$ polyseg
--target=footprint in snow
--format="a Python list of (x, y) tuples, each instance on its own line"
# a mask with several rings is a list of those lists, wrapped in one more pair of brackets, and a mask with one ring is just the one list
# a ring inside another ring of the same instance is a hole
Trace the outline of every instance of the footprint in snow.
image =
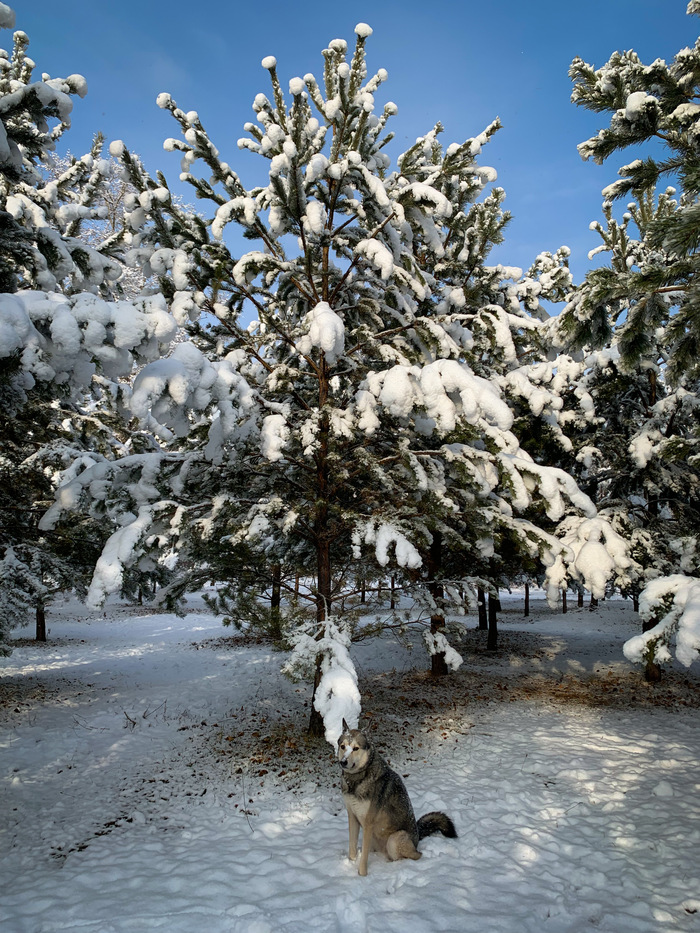
[(336, 901), (335, 908), (338, 924), (338, 933), (366, 933), (367, 927), (367, 923), (365, 911), (362, 905), (349, 895), (339, 897)]

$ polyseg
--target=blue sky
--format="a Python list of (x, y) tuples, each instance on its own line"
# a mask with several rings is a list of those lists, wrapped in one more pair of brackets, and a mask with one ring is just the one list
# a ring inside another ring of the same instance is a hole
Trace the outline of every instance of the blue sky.
[[(588, 229), (590, 221), (600, 217), (601, 189), (612, 181), (625, 156), (602, 167), (581, 161), (575, 146), (601, 128), (601, 118), (571, 104), (568, 68), (576, 54), (599, 67), (617, 49), (635, 49), (643, 60), (671, 59), (680, 48), (694, 43), (700, 31), (700, 19), (685, 14), (687, 0), (588, 0), (585, 4), (554, 0), (371, 0), (343, 4), (314, 0), (306, 2), (193, 0), (7, 0), (17, 13), (17, 28), (27, 32), (37, 72), (60, 76), (78, 72), (88, 79), (88, 96), (75, 102), (72, 125), (61, 146), (77, 155), (88, 150), (93, 133), (99, 129), (110, 139), (120, 139), (141, 155), (150, 171), (161, 168), (173, 187), (179, 173), (178, 155), (162, 152), (162, 140), (179, 132), (171, 116), (155, 107), (156, 94), (167, 90), (184, 110), (197, 110), (224, 159), (250, 184), (259, 181), (257, 157), (236, 148), (256, 93), (269, 90), (268, 76), (259, 63), (265, 55), (276, 55), (283, 88), (290, 78), (310, 71), (322, 77), (322, 49), (336, 36), (354, 43), (354, 24), (365, 21), (375, 30), (367, 45), (369, 69), (387, 68), (389, 79), (377, 96), (380, 103), (392, 99), (400, 109), (392, 124), (397, 138), (390, 153), (394, 158), (439, 120), (445, 125), (444, 144), (477, 135), (498, 115), (505, 127), (482, 152), (481, 163), (495, 167), (514, 218), (496, 258), (503, 263), (527, 267), (536, 254), (566, 244), (572, 249), (572, 268), (578, 280), (589, 264), (586, 253), (600, 242)], [(0, 45), (11, 48), (10, 33), (4, 30)]]

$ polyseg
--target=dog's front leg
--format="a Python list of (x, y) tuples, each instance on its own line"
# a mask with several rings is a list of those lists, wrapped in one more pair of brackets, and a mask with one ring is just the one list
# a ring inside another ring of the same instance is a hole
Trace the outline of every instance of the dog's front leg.
[(360, 827), (360, 823), (356, 815), (348, 808), (349, 846), (348, 857), (352, 862), (357, 858), (357, 851)]
[(369, 814), (362, 825), (362, 847), (360, 857), (359, 869), (358, 872), (360, 876), (367, 876), (367, 871), (369, 854), (372, 848), (373, 836), (373, 822)]

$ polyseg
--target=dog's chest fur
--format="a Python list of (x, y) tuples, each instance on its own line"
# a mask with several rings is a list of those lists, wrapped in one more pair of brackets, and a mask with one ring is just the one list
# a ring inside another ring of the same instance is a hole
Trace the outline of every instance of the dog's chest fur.
[(353, 794), (343, 793), (343, 797), (346, 808), (357, 818), (360, 824), (364, 825), (370, 806), (370, 801), (368, 798), (364, 799), (359, 798)]
[(361, 824), (365, 823), (366, 816), (372, 802), (372, 798), (376, 795), (377, 771), (382, 772), (381, 761), (378, 769), (375, 755), (371, 754), (367, 767), (362, 772), (355, 774), (342, 774), (341, 789), (346, 808), (354, 814)]

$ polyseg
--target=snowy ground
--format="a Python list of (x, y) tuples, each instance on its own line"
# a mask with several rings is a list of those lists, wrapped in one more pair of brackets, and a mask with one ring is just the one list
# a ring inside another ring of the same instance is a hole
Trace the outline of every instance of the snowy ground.
[(531, 620), (522, 619), (521, 602), (506, 602), (498, 655), (486, 655), (480, 634), (468, 631), (466, 665), (447, 680), (434, 683), (422, 673), (427, 658), (391, 637), (357, 646), (365, 724), (406, 781), (418, 814), (439, 807), (454, 817), (459, 839), (427, 838), (420, 862), (387, 863), (375, 855), (363, 880), (346, 857), (346, 823), (330, 746), (303, 737), (309, 690), (285, 681), (278, 673), (282, 657), (266, 646), (234, 643), (201, 605), (183, 619), (119, 608), (95, 619), (69, 602), (56, 608), (49, 645), (38, 646), (21, 638), (12, 657), (0, 660), (0, 928), (5, 933), (152, 933), (395, 933), (440, 931), (486, 933), (648, 933), (700, 930), (700, 679), (684, 671), (671, 673), (654, 693), (623, 659), (619, 645), (638, 628), (629, 604), (617, 601), (562, 616), (537, 603)]

